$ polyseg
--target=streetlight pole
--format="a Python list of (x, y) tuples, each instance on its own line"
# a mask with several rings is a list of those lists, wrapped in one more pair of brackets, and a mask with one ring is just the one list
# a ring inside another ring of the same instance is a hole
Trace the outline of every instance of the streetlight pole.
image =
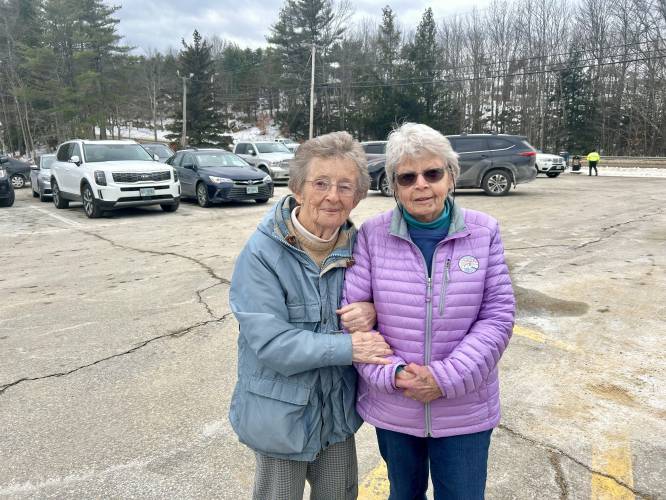
[(313, 42), (312, 47), (312, 53), (311, 57), (312, 61), (311, 77), (310, 94), (310, 110), (309, 133), (309, 139), (313, 139), (313, 130), (314, 108), (314, 91), (315, 69), (315, 54), (316, 46)]
[(181, 147), (185, 148), (187, 144), (186, 131), (186, 120), (187, 98), (187, 80), (189, 80), (195, 75), (190, 72), (189, 77), (185, 76), (181, 76), (179, 70), (177, 70), (177, 74), (182, 80), (183, 85), (182, 124)]

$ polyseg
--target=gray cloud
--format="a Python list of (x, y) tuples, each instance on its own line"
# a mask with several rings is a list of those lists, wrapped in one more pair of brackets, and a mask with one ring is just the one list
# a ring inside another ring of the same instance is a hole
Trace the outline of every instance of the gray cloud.
[[(181, 50), (181, 39), (190, 40), (195, 28), (205, 37), (216, 36), (244, 47), (256, 48), (266, 46), (266, 37), (270, 32), (270, 26), (276, 22), (283, 0), (246, 0), (242, 2), (235, 0), (196, 0), (188, 5), (176, 0), (123, 0), (121, 9), (115, 14), (120, 20), (118, 27), (119, 34), (124, 37), (123, 43), (135, 47), (135, 52), (144, 53), (150, 50), (166, 51), (170, 48)], [(382, 9), (388, 2), (397, 15), (398, 21), (403, 28), (412, 29), (416, 27), (424, 11), (428, 6), (432, 7), (437, 20), (446, 15), (457, 12), (468, 12), (475, 4), (483, 8), (490, 0), (451, 0), (447, 1), (407, 0), (386, 1), (354, 0), (355, 13), (352, 20), (371, 19), (377, 22), (381, 21)]]

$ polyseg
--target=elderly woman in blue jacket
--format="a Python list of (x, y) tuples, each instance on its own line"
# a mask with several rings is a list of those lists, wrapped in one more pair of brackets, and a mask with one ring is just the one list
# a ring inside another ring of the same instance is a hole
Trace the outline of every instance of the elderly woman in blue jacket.
[[(365, 155), (361, 146), (347, 132), (334, 132), (308, 141), (299, 147), (290, 172), (289, 186), (293, 194), (282, 198), (263, 220), (238, 257), (231, 284), (230, 303), (240, 327), (238, 343), (238, 380), (231, 402), (230, 421), (240, 440), (256, 452), (254, 499), (301, 500), (306, 479), (311, 484), (311, 499), (352, 499), (357, 497), (358, 482), (354, 435), (362, 422), (355, 409), (356, 373), (351, 362), (387, 364), (391, 350), (380, 334), (370, 331), (376, 320), (372, 304), (352, 304), (339, 309), (345, 269), (353, 264), (352, 253), (356, 232), (348, 217), (352, 209), (366, 196), (369, 184)], [(342, 324), (351, 334), (341, 334), (338, 315), (342, 316)]]

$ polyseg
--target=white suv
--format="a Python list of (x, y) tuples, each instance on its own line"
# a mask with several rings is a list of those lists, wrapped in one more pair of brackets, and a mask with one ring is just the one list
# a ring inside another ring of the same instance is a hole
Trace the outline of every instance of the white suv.
[(53, 201), (56, 207), (60, 209), (69, 207), (69, 201), (81, 201), (86, 215), (90, 218), (100, 217), (105, 210), (134, 206), (159, 204), (165, 212), (174, 212), (178, 209), (181, 189), (177, 174), (171, 166), (160, 163), (135, 141), (113, 141), (73, 140), (61, 144), (58, 149), (55, 162), (51, 165), (51, 182)]
[(283, 144), (276, 142), (261, 141), (249, 142), (244, 141), (236, 144), (233, 152), (252, 165), (270, 175), (273, 181), (288, 181), (289, 177), (290, 163), (294, 158), (294, 154)]

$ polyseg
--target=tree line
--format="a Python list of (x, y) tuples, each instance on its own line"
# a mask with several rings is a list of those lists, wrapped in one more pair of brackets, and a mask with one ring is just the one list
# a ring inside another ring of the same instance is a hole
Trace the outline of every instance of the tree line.
[(31, 153), (38, 145), (54, 146), (67, 138), (118, 138), (123, 127), (138, 126), (171, 130), (174, 142), (181, 136), (183, 83), (187, 86), (187, 140), (190, 145), (224, 144), (229, 133), (247, 124), (277, 123), (284, 135), (305, 139), (308, 133), (313, 45), (315, 56), (314, 133), (318, 134), (344, 129), (361, 139), (384, 139), (394, 125), (407, 120), (426, 123), (447, 134), (486, 132), (521, 134), (542, 151), (583, 153), (598, 147), (604, 155), (666, 155), (666, 0), (494, 0), (487, 8), (437, 19), (428, 7), (417, 26), (405, 26), (388, 5), (381, 10), (381, 19), (352, 22), (353, 10), (348, 0), (286, 0), (267, 34), (265, 48), (250, 49), (225, 41), (223, 33), (205, 40), (196, 30), (190, 40), (181, 40), (180, 49), (139, 55), (118, 36), (117, 8), (98, 0), (0, 0), (0, 148)]

